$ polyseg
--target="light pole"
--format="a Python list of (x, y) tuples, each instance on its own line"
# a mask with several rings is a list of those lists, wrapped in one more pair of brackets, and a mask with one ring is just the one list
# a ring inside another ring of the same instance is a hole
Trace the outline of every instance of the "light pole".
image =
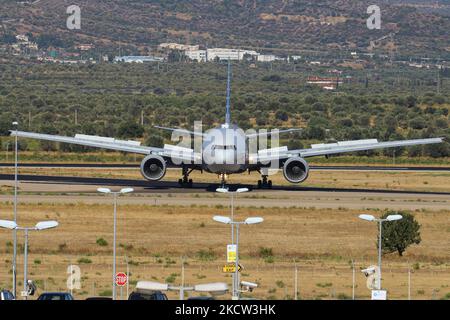
[[(231, 194), (231, 221), (234, 221), (234, 200), (235, 194), (247, 192), (250, 190), (247, 188), (239, 188), (235, 191), (233, 192), (228, 190), (230, 189), (226, 188), (218, 188), (217, 187), (216, 192), (223, 193), (227, 193)], [(234, 244), (234, 226), (232, 223), (231, 228), (231, 237), (232, 243), (230, 244)]]
[(213, 220), (221, 223), (235, 225), (236, 227), (236, 251), (235, 268), (233, 286), (233, 293), (232, 300), (239, 300), (239, 270), (238, 271), (239, 263), (239, 225), (247, 225), (256, 224), (260, 223), (264, 221), (264, 219), (260, 217), (250, 217), (245, 220), (240, 222), (234, 221), (228, 217), (220, 216), (213, 216)]
[[(234, 221), (234, 198), (238, 193), (242, 193), (247, 192), (250, 190), (247, 188), (239, 188), (235, 191), (229, 191), (229, 188), (223, 187), (216, 189), (216, 192), (221, 193), (231, 194), (231, 221)], [(231, 224), (231, 245), (235, 244), (234, 231), (234, 224)], [(235, 286), (234, 288), (236, 282), (235, 278), (235, 274), (233, 272), (232, 277), (232, 292), (236, 291), (235, 290)]]
[(108, 194), (112, 194), (114, 199), (114, 205), (113, 228), (113, 262), (112, 285), (112, 299), (116, 301), (116, 287), (115, 283), (116, 273), (116, 236), (117, 214), (117, 196), (123, 194), (132, 192), (135, 190), (132, 188), (122, 188), (120, 191), (116, 192), (111, 191), (109, 188), (98, 188), (97, 191), (103, 193)]
[(25, 301), (27, 298), (27, 285), (28, 281), (27, 277), (28, 261), (28, 235), (29, 231), (39, 231), (54, 228), (58, 226), (58, 221), (45, 221), (39, 222), (33, 227), (22, 227), (18, 226), (16, 222), (7, 220), (0, 220), (0, 227), (13, 230), (14, 231), (20, 230), (24, 230), (25, 235), (24, 252), (24, 278), (23, 287), (24, 285)]
[(399, 220), (403, 218), (401, 215), (390, 215), (383, 219), (379, 218), (375, 218), (373, 215), (361, 214), (359, 218), (367, 221), (376, 222), (379, 224), (378, 255), (378, 270), (379, 268), (378, 277), (378, 290), (381, 290), (381, 256), (382, 230), (382, 224), (383, 222)]
[[(17, 134), (18, 130), (18, 122), (14, 121), (12, 124), (15, 129), (15, 164), (14, 169), (15, 167), (14, 180), (14, 204), (13, 206), (14, 222), (17, 223), (17, 202), (18, 180), (18, 138)], [(12, 271), (13, 275), (13, 293), (16, 298), (17, 291), (16, 280), (17, 250), (17, 232), (14, 228), (13, 235), (13, 266)]]

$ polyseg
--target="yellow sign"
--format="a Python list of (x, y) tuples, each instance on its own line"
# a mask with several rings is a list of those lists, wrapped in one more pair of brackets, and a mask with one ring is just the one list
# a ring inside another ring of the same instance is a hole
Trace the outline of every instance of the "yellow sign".
[(227, 263), (231, 263), (236, 262), (236, 245), (232, 244), (233, 245), (227, 245)]
[[(226, 273), (234, 273), (236, 269), (235, 266), (235, 264), (227, 264), (223, 266), (223, 272)], [(238, 272), (241, 272), (243, 268), (242, 267), (241, 265), (238, 265)]]

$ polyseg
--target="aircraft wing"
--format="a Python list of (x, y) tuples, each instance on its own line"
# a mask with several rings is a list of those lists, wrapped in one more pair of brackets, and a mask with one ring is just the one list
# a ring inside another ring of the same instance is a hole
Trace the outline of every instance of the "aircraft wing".
[[(159, 153), (164, 152), (164, 148), (157, 148), (141, 146), (139, 141), (134, 141), (116, 140), (118, 139), (104, 137), (78, 134), (73, 137), (35, 133), (29, 132), (17, 131), (17, 136), (19, 137), (50, 141), (55, 142), (59, 142), (79, 145), (98, 148), (120, 151), (147, 155), (151, 153)], [(16, 131), (11, 129), (11, 136), (16, 136)]]
[(380, 142), (376, 139), (345, 141), (327, 144), (316, 144), (308, 149), (289, 150), (287, 154), (291, 156), (296, 155), (303, 158), (317, 156), (336, 154), (350, 152), (362, 151), (398, 147), (402, 147), (440, 143), (441, 143), (445, 140), (442, 138), (429, 138), (423, 139), (406, 140), (396, 141)]
[(169, 131), (176, 132), (187, 135), (199, 136), (204, 137), (205, 135), (204, 133), (200, 132), (191, 131), (184, 129), (178, 128), (174, 128), (159, 126), (153, 126), (156, 128)]
[[(182, 164), (201, 163), (201, 154), (195, 153), (193, 149), (179, 147), (165, 144), (163, 148), (141, 146), (140, 141), (122, 140), (106, 137), (78, 134), (73, 137), (35, 133), (29, 132), (17, 131), (17, 136), (19, 137), (66, 143), (98, 148), (146, 155), (151, 154), (156, 154), (166, 158), (170, 158), (172, 162)], [(16, 136), (16, 130), (10, 130), (12, 136)]]

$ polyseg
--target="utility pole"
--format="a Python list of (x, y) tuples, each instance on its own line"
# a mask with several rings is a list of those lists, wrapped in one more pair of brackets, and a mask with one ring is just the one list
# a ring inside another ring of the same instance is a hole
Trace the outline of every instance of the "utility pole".
[(294, 300), (298, 300), (298, 268), (296, 263), (294, 259), (295, 270), (294, 277)]
[(129, 257), (125, 256), (126, 260), (126, 271), (127, 277), (126, 292), (126, 296), (127, 300), (129, 296), (129, 284), (130, 280), (129, 267), (129, 263), (128, 258)]
[(411, 269), (412, 268), (408, 267), (408, 300), (411, 300)]
[[(18, 122), (13, 122), (13, 126), (15, 126), (16, 135), (15, 136), (15, 171), (14, 175), (15, 179), (14, 190), (14, 221), (17, 225), (17, 202), (18, 180), (18, 139), (17, 135), (18, 127)], [(17, 289), (16, 283), (17, 265), (17, 231), (18, 230), (14, 229), (13, 234), (13, 266), (12, 270), (13, 274), (13, 291), (14, 297), (16, 297)]]
[(75, 125), (78, 125), (78, 113), (76, 108), (75, 111)]
[(440, 77), (440, 70), (441, 70), (439, 66), (438, 65), (437, 74), (437, 92), (439, 95), (440, 91), (441, 82)]
[(352, 300), (355, 300), (355, 268), (354, 261), (352, 258)]
[(381, 290), (381, 263), (382, 241), (381, 243), (382, 237), (382, 220), (380, 220), (379, 223), (379, 234), (378, 253), (378, 271), (379, 269), (378, 276), (378, 290)]
[(184, 257), (182, 257), (181, 259), (182, 269), (181, 274), (182, 282), (181, 280), (180, 296), (180, 300), (184, 300), (184, 296), (185, 280), (185, 267), (184, 262), (185, 264)]

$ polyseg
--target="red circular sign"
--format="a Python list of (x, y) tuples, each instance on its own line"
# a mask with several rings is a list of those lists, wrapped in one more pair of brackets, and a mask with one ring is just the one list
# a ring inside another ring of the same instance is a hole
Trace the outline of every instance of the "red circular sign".
[(117, 286), (123, 286), (127, 284), (128, 278), (126, 274), (122, 272), (120, 272), (116, 274), (115, 282)]

